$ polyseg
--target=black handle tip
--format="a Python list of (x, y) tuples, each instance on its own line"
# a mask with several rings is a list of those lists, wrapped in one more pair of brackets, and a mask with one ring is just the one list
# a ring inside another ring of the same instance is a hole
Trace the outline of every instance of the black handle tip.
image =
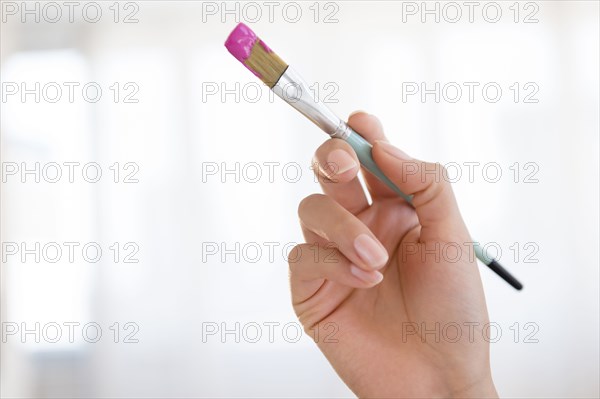
[(498, 275), (514, 288), (519, 291), (523, 289), (523, 285), (503, 267), (495, 260), (491, 260), (493, 261), (489, 264), (487, 266)]

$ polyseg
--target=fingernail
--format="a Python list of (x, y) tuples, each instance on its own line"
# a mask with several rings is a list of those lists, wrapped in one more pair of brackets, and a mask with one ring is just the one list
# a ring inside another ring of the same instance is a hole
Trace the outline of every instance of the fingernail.
[(357, 164), (352, 156), (347, 152), (341, 149), (336, 149), (329, 154), (327, 158), (328, 163), (327, 168), (329, 172), (335, 175), (340, 175), (343, 173), (353, 169), (357, 166)]
[(384, 247), (369, 235), (364, 233), (356, 237), (354, 241), (354, 247), (361, 259), (373, 269), (378, 269), (384, 267), (388, 260), (388, 254)]
[(350, 269), (352, 274), (361, 280), (367, 283), (372, 284), (377, 284), (383, 280), (383, 274), (378, 271), (365, 271), (354, 265), (351, 265)]
[(412, 159), (410, 156), (403, 151), (384, 141), (377, 141), (376, 143), (381, 146), (381, 147), (384, 151), (385, 152), (390, 155), (401, 160), (408, 160)]

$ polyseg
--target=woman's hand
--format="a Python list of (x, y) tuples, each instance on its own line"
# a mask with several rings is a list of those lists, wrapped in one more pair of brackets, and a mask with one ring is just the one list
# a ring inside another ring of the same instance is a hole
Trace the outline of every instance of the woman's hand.
[(319, 179), (325, 195), (315, 194), (304, 199), (299, 206), (299, 217), (306, 243), (293, 248), (289, 257), (293, 306), (306, 331), (312, 335), (321, 350), (347, 385), (360, 397), (497, 397), (492, 380), (489, 362), (489, 345), (483, 331), (488, 319), (484, 294), (469, 234), (460, 214), (453, 192), (439, 165), (417, 161), (386, 142), (380, 122), (375, 117), (365, 113), (354, 113), (349, 120), (350, 126), (372, 143), (374, 160), (385, 174), (406, 194), (413, 195), (414, 209), (368, 172), (363, 173), (373, 202), (370, 206), (357, 176), (361, 166), (351, 146), (339, 139), (328, 140), (316, 151)]

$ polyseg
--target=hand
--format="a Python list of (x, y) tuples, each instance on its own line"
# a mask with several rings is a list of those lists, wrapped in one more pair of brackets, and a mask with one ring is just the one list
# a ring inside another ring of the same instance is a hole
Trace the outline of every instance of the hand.
[(441, 166), (412, 159), (386, 141), (381, 124), (375, 117), (365, 113), (357, 113), (350, 116), (349, 125), (372, 144), (374, 160), (386, 175), (406, 194), (413, 195), (414, 209), (367, 171), (362, 171), (373, 201), (370, 205), (357, 176), (361, 167), (354, 151), (345, 141), (334, 139), (326, 141), (316, 152), (319, 180), (325, 195), (315, 194), (304, 199), (299, 205), (299, 216), (306, 243), (296, 246), (289, 254), (292, 298), (294, 309), (306, 331), (312, 335), (321, 350), (346, 384), (360, 397), (498, 397), (492, 381), (489, 360), (489, 345), (483, 331), (488, 319), (484, 294), (469, 234), (460, 214), (451, 186), (444, 178)]

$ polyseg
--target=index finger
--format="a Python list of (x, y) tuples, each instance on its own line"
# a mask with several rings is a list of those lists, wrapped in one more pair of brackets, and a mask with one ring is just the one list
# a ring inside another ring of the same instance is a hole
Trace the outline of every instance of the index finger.
[[(363, 112), (357, 112), (350, 115), (348, 121), (348, 125), (370, 143), (372, 144), (376, 141), (388, 141), (384, 133), (382, 124), (376, 116)], [(398, 195), (384, 183), (364, 168), (361, 168), (368, 189), (373, 199), (382, 198), (397, 197)]]

